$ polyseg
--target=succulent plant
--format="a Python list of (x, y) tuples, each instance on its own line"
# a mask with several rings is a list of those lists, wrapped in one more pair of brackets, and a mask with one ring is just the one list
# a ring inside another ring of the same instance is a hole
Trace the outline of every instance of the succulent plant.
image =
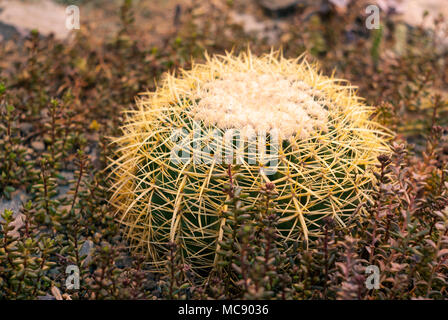
[(241, 54), (208, 57), (205, 64), (194, 63), (191, 70), (183, 70), (179, 76), (167, 74), (158, 89), (141, 95), (137, 100), (138, 108), (127, 112), (122, 136), (115, 138), (116, 156), (111, 162), (113, 182), (111, 203), (116, 207), (117, 219), (125, 225), (126, 234), (134, 251), (147, 253), (153, 266), (162, 267), (166, 262), (167, 245), (174, 242), (181, 250), (181, 258), (197, 276), (203, 277), (219, 260), (219, 252), (225, 228), (234, 228), (238, 222), (225, 214), (229, 200), (228, 184), (232, 183), (242, 193), (240, 207), (255, 214), (264, 214), (249, 208), (256, 207), (263, 197), (259, 190), (267, 183), (274, 184), (278, 196), (271, 209), (279, 216), (276, 239), (291, 251), (295, 242), (319, 236), (319, 226), (323, 218), (330, 216), (343, 228), (354, 215), (363, 213), (356, 209), (367, 200), (375, 177), (372, 168), (379, 154), (387, 151), (387, 132), (371, 118), (373, 109), (365, 105), (352, 86), (341, 80), (322, 75), (316, 65), (308, 63), (304, 56), (294, 59), (285, 59), (279, 51), (255, 58), (250, 51)]

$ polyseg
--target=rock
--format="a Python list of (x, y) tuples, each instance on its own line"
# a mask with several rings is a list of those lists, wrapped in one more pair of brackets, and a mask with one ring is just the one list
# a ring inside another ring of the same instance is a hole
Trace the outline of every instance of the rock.
[(26, 148), (25, 159), (25, 160), (29, 161), (32, 160), (32, 156), (31, 156), (33, 152), (33, 149), (31, 148)]
[[(448, 6), (446, 0), (409, 0), (407, 1), (402, 1), (400, 4), (399, 10), (395, 10), (400, 14), (399, 17), (405, 22), (413, 27), (417, 27), (421, 25), (425, 28), (436, 32), (435, 36), (437, 40), (437, 45), (436, 49), (441, 50), (448, 50), (448, 38), (446, 35), (446, 31), (448, 27), (448, 22), (446, 19), (448, 16)], [(440, 14), (446, 18), (436, 29), (434, 22)], [(379, 3), (384, 2), (396, 2), (391, 0), (377, 0)], [(424, 12), (428, 13), (426, 17), (424, 17)]]
[[(72, 171), (61, 171), (59, 175), (61, 176), (61, 180), (58, 186), (57, 190), (58, 192), (57, 199), (62, 199), (67, 196), (69, 192), (71, 187), (70, 182), (74, 181), (75, 179), (74, 172)], [(71, 204), (67, 210), (68, 212), (71, 208)]]
[(93, 241), (89, 240), (88, 240), (84, 242), (79, 252), (80, 256), (84, 256), (86, 257), (84, 261), (83, 260), (83, 265), (86, 266), (91, 262), (93, 253), (94, 245)]
[(51, 289), (51, 292), (56, 299), (57, 300), (63, 300), (63, 298), (60, 291), (57, 287), (53, 286)]
[(128, 267), (132, 267), (132, 259), (130, 256), (126, 255), (121, 255), (116, 261), (116, 267), (122, 269)]
[[(11, 200), (6, 200), (4, 199), (0, 200), (0, 214), (4, 214), (5, 209), (11, 210), (14, 214), (14, 218), (19, 213), (23, 203), (27, 200), (27, 195), (21, 191), (17, 191), (11, 194)], [(2, 221), (1, 218), (0, 216), (0, 221)]]
[(62, 171), (58, 174), (63, 178), (65, 184), (64, 185), (68, 184), (69, 182), (74, 180), (75, 179), (74, 174), (72, 171)]
[(0, 10), (0, 28), (6, 36), (10, 37), (12, 34), (19, 33), (25, 37), (32, 29), (37, 29), (39, 33), (45, 35), (54, 34), (56, 38), (61, 39), (67, 38), (71, 31), (66, 28), (66, 8), (63, 6), (49, 0), (43, 0), (30, 2), (11, 0), (3, 0), (0, 5), (2, 10)]
[(56, 298), (54, 296), (47, 294), (44, 296), (38, 296), (37, 299), (40, 300), (56, 300)]
[(154, 273), (150, 272), (151, 273), (147, 273), (146, 279), (149, 281), (152, 280), (156, 280), (156, 275)]
[(333, 7), (337, 13), (341, 15), (346, 14), (348, 7), (351, 1), (349, 0), (329, 0), (329, 2)]
[(24, 123), (20, 123), (19, 127), (22, 133), (23, 132), (25, 134), (30, 134), (33, 129), (33, 125), (31, 123), (25, 122)]
[[(6, 209), (7, 209), (13, 212), (14, 221), (10, 225), (15, 228), (11, 230), (7, 233), (11, 236), (16, 237), (20, 236), (19, 229), (23, 227), (24, 223), (25, 217), (20, 211), (22, 207), (22, 203), (26, 202), (28, 198), (26, 194), (19, 190), (12, 193), (11, 200), (7, 201), (0, 201), (0, 214), (3, 214)], [(0, 222), (4, 221), (0, 215)]]
[(231, 12), (230, 16), (233, 23), (241, 26), (244, 32), (253, 36), (260, 40), (266, 40), (268, 44), (273, 45), (277, 42), (279, 38), (281, 33), (281, 29), (279, 27), (279, 23), (270, 19), (266, 19), (265, 21), (259, 21), (252, 15), (243, 13)]
[(236, 24), (241, 25), (245, 33), (261, 33), (265, 31), (267, 27), (267, 26), (264, 22), (260, 22), (255, 19), (255, 17), (249, 14), (239, 13), (235, 12), (231, 14), (232, 21)]
[(260, 6), (264, 9), (267, 14), (273, 16), (277, 17), (281, 17), (286, 16), (293, 13), (294, 12), (297, 5), (303, 1), (297, 0), (257, 0)]
[(14, 229), (9, 231), (8, 234), (8, 235), (12, 237), (17, 238), (20, 236), (19, 230), (24, 226), (26, 217), (25, 216), (24, 214), (20, 213), (18, 213), (15, 218), (15, 220), (9, 225), (14, 227)]
[(147, 280), (144, 284), (144, 289), (147, 290), (152, 291), (156, 289), (158, 284), (157, 283), (156, 281), (152, 280)]
[(31, 143), (31, 147), (36, 151), (41, 152), (45, 150), (45, 143), (44, 145), (43, 141), (36, 140)]
[(159, 299), (161, 298), (162, 294), (161, 289), (157, 286), (155, 290), (151, 292), (152, 295)]
[(17, 36), (20, 36), (20, 32), (13, 26), (8, 24), (6, 24), (0, 21), (0, 41), (4, 41), (9, 40)]

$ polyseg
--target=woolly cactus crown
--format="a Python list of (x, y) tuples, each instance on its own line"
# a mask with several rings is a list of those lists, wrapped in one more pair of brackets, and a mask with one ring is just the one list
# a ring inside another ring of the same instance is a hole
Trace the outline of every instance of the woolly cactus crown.
[[(126, 227), (126, 232), (132, 247), (149, 255), (151, 263), (157, 266), (163, 265), (167, 242), (176, 242), (182, 249), (182, 258), (199, 275), (217, 263), (219, 246), (223, 236), (223, 228), (230, 223), (224, 216), (227, 195), (223, 188), (229, 184), (228, 169), (230, 164), (219, 160), (228, 147), (217, 142), (230, 129), (238, 129), (239, 135), (230, 139), (232, 148), (237, 145), (238, 151), (231, 162), (239, 165), (231, 167), (239, 177), (235, 183), (249, 196), (241, 200), (248, 205), (257, 205), (261, 196), (259, 192), (262, 185), (268, 182), (274, 183), (279, 195), (274, 208), (280, 219), (278, 231), (280, 241), (290, 244), (318, 233), (320, 220), (331, 215), (342, 227), (360, 204), (368, 199), (368, 192), (374, 177), (369, 166), (374, 164), (379, 153), (387, 151), (384, 133), (376, 123), (370, 120), (372, 109), (364, 104), (351, 87), (340, 80), (323, 76), (302, 57), (293, 60), (287, 59), (276, 51), (261, 57), (255, 57), (249, 52), (236, 56), (230, 54), (208, 58), (206, 64), (194, 64), (189, 71), (182, 70), (180, 77), (168, 74), (155, 92), (148, 92), (137, 101), (138, 109), (128, 112), (122, 135), (113, 142), (117, 145), (117, 158), (112, 162), (114, 179), (112, 203), (117, 207), (117, 217)], [(260, 149), (250, 148), (251, 137), (261, 132), (266, 133), (266, 140), (256, 136), (256, 145), (272, 152), (265, 158), (259, 156)], [(173, 153), (186, 150), (189, 156), (180, 161), (173, 161)], [(268, 172), (264, 170), (273, 159), (276, 169)], [(201, 161), (196, 161), (195, 155), (199, 152)]]

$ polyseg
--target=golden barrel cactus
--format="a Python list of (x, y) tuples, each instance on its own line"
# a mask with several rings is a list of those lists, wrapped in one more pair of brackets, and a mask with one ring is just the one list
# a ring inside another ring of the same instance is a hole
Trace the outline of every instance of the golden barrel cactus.
[(342, 227), (359, 205), (367, 200), (374, 176), (371, 167), (380, 153), (387, 151), (386, 135), (380, 126), (371, 119), (372, 111), (346, 82), (322, 75), (316, 66), (308, 63), (305, 58), (286, 59), (278, 51), (256, 58), (249, 51), (243, 54), (208, 57), (205, 64), (193, 64), (191, 70), (183, 70), (179, 76), (167, 74), (156, 91), (143, 94), (137, 100), (138, 108), (127, 112), (122, 137), (115, 138), (116, 158), (112, 161), (113, 175), (113, 195), (111, 201), (117, 208), (117, 219), (125, 226), (130, 245), (134, 250), (148, 254), (151, 263), (159, 267), (164, 264), (168, 242), (176, 242), (181, 249), (182, 258), (198, 276), (217, 263), (217, 250), (223, 234), (223, 227), (229, 224), (223, 214), (227, 197), (225, 188), (229, 183), (228, 169), (230, 164), (238, 176), (234, 183), (248, 196), (242, 200), (245, 205), (256, 205), (260, 199), (260, 188), (268, 182), (274, 183), (278, 195), (274, 208), (280, 218), (278, 229), (279, 241), (289, 244), (318, 234), (320, 219), (331, 215)]

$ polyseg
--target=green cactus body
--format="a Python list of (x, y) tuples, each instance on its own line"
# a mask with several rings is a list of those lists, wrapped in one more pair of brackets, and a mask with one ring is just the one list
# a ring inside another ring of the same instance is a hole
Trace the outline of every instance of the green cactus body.
[[(224, 225), (230, 225), (222, 213), (226, 208), (227, 194), (224, 189), (229, 183), (228, 169), (230, 165), (235, 176), (235, 184), (248, 196), (241, 200), (245, 206), (256, 206), (260, 199), (260, 187), (271, 181), (279, 194), (274, 207), (280, 218), (278, 241), (288, 244), (290, 250), (293, 243), (319, 235), (319, 225), (322, 218), (331, 215), (343, 228), (356, 211), (357, 206), (368, 199), (370, 187), (374, 178), (371, 168), (380, 153), (387, 152), (386, 133), (371, 118), (372, 109), (363, 104), (352, 88), (338, 80), (322, 76), (303, 58), (289, 60), (274, 52), (262, 57), (254, 57), (249, 53), (237, 56), (229, 55), (209, 58), (206, 64), (197, 64), (177, 77), (168, 74), (161, 87), (138, 100), (138, 109), (129, 112), (122, 136), (115, 139), (117, 146), (117, 158), (112, 162), (114, 182), (112, 188), (114, 192), (111, 202), (117, 207), (117, 219), (126, 226), (126, 233), (133, 249), (148, 254), (151, 265), (163, 267), (168, 242), (176, 242), (182, 249), (182, 258), (200, 278), (217, 263), (219, 244), (222, 239)], [(226, 93), (238, 91), (239, 86), (245, 86), (244, 104), (256, 111), (248, 112), (238, 104), (238, 92), (227, 100)], [(265, 89), (272, 79), (279, 80), (271, 91)], [(260, 83), (246, 84), (251, 79), (259, 79)], [(234, 89), (233, 76), (237, 79)], [(279, 114), (283, 116), (280, 120), (275, 117)], [(305, 93), (297, 90), (303, 87)]]

